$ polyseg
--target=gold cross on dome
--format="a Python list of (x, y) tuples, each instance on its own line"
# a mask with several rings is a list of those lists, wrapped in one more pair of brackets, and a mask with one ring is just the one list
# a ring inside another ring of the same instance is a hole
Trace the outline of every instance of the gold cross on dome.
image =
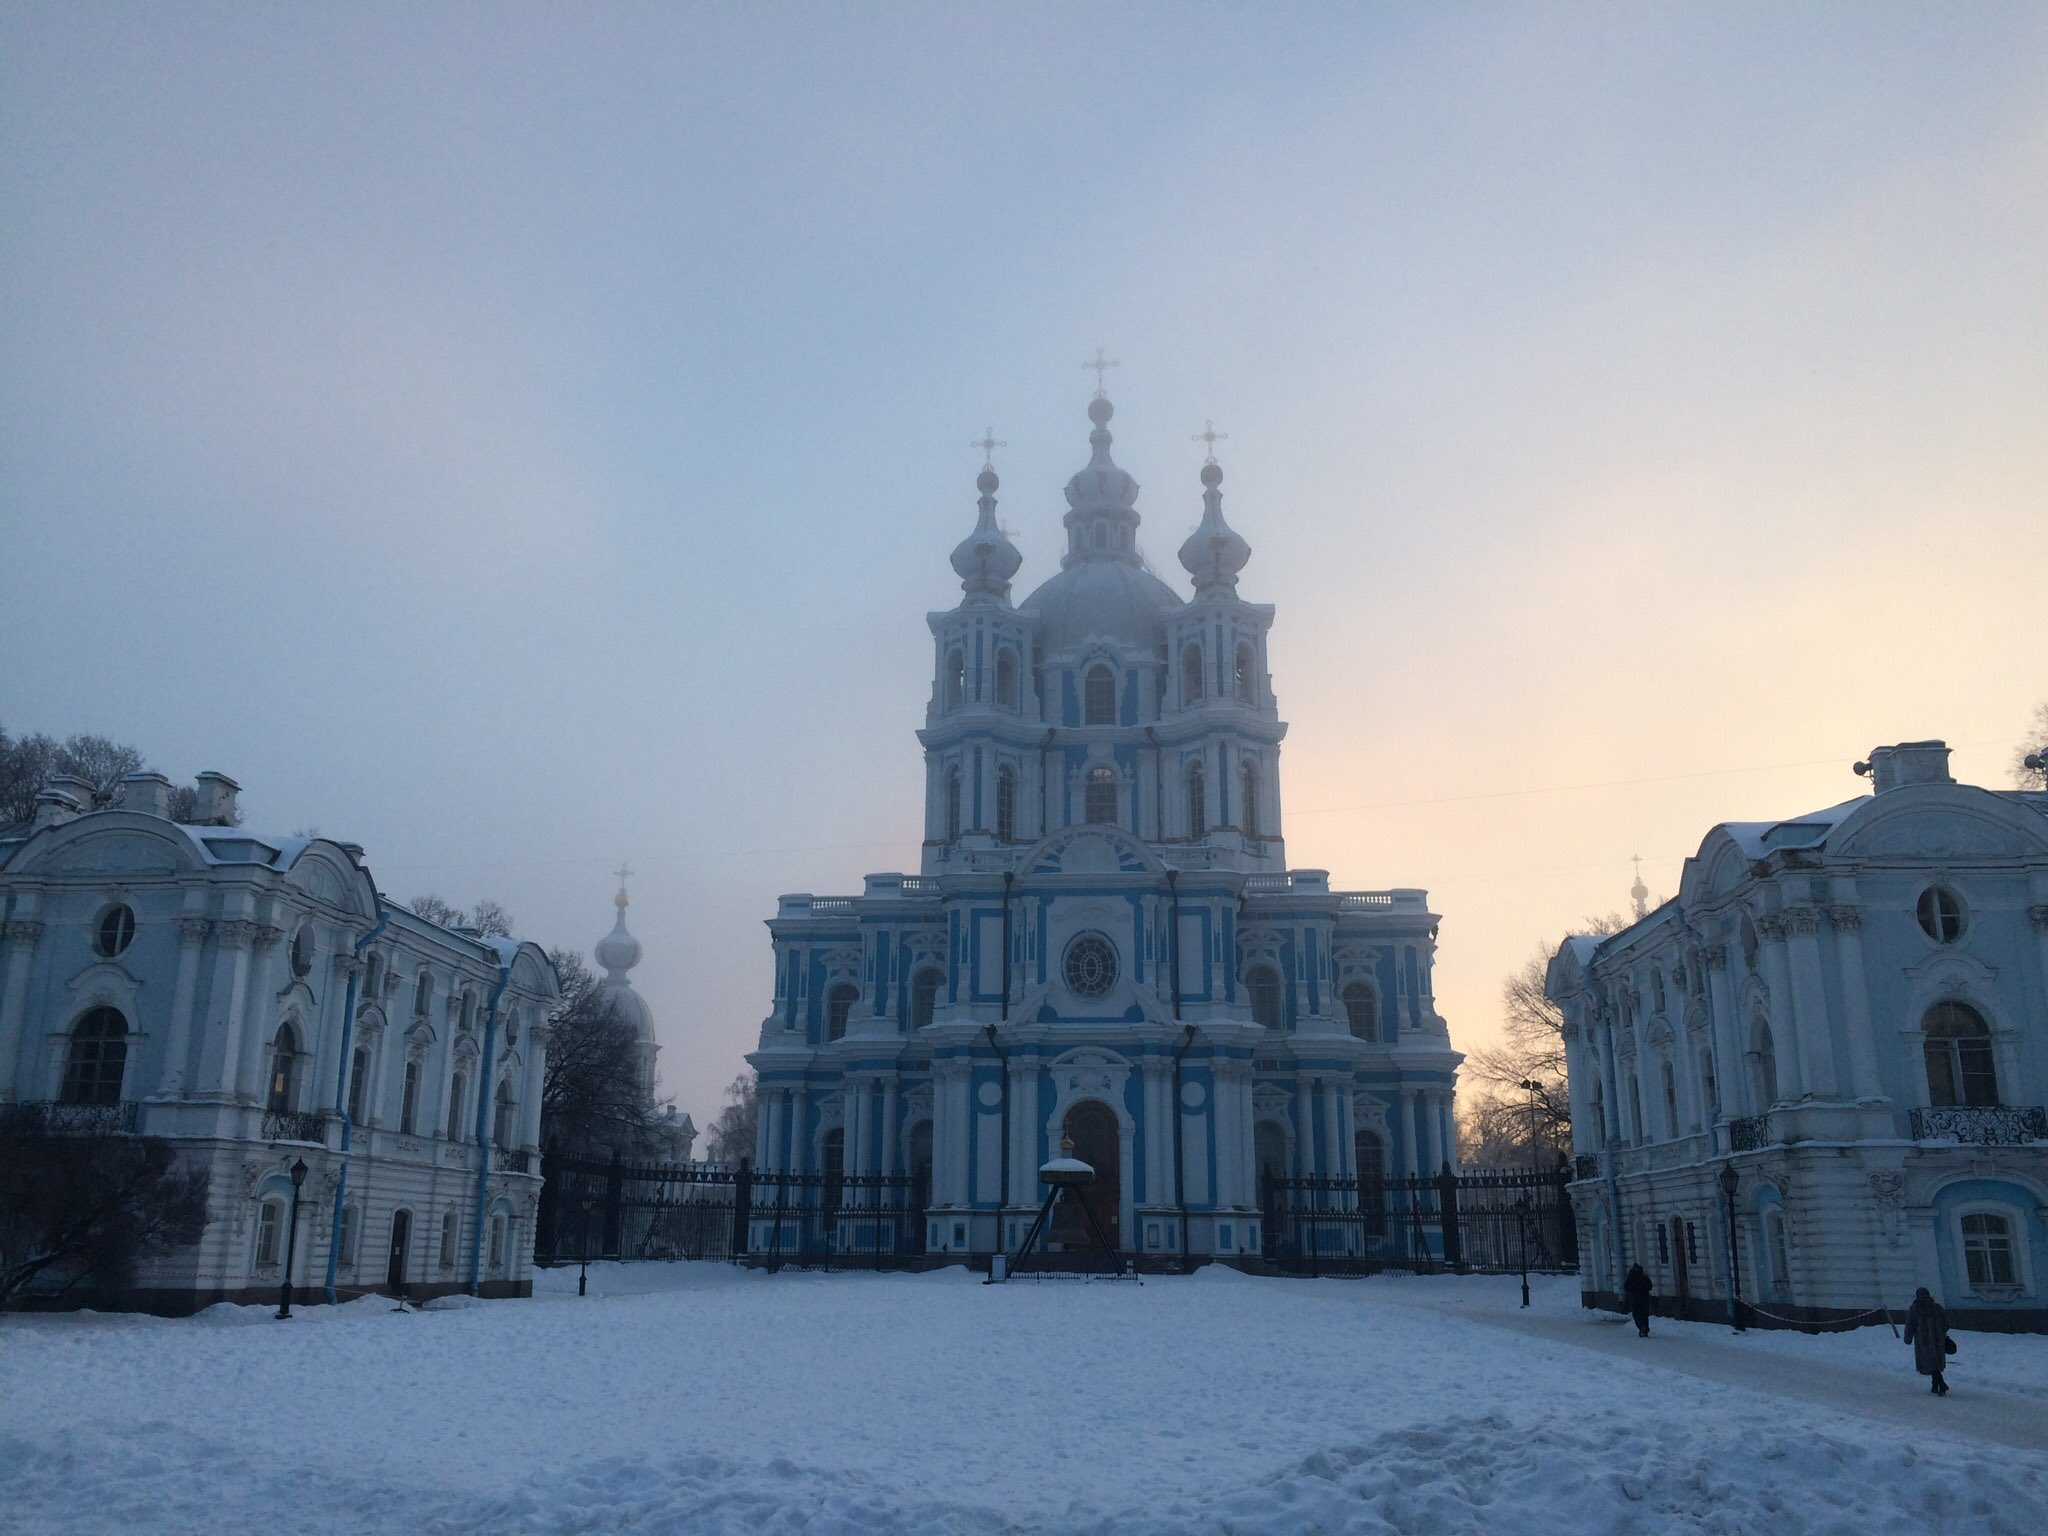
[(1229, 434), (1216, 432), (1213, 426), (1213, 421), (1205, 420), (1205, 431), (1200, 434), (1194, 434), (1191, 440), (1204, 443), (1207, 449), (1206, 463), (1215, 463), (1214, 444), (1218, 441), (1227, 440)]
[(1092, 370), (1096, 373), (1098, 382), (1097, 397), (1104, 395), (1104, 376), (1107, 370), (1120, 365), (1118, 361), (1106, 358), (1106, 347), (1098, 345), (1095, 358), (1090, 360), (1085, 360), (1082, 365), (1085, 370)]
[(985, 430), (985, 435), (982, 440), (971, 442), (968, 446), (983, 450), (986, 468), (992, 469), (992, 450), (997, 447), (1007, 447), (1008, 443), (993, 438), (992, 426)]

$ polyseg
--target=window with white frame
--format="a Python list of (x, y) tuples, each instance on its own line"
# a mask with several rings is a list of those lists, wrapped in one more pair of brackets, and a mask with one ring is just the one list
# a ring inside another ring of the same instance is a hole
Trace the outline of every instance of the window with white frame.
[(1916, 904), (1916, 917), (1924, 932), (1938, 943), (1947, 944), (1956, 942), (1964, 932), (1965, 920), (1961, 901), (1954, 891), (1938, 884), (1927, 888), (1920, 895)]
[(1200, 703), (1204, 696), (1204, 670), (1201, 650), (1198, 644), (1190, 643), (1184, 650), (1182, 656), (1182, 695), (1184, 704)]
[(449, 1140), (458, 1140), (462, 1138), (465, 1121), (463, 1113), (466, 1095), (467, 1078), (465, 1072), (459, 1069), (453, 1073), (450, 1092), (446, 1135)]
[(1019, 673), (1016, 652), (1007, 645), (997, 651), (995, 670), (996, 701), (999, 707), (1013, 710), (1019, 707)]
[(341, 1268), (354, 1268), (356, 1264), (360, 1221), (360, 1213), (358, 1205), (352, 1202), (343, 1206), (338, 1262)]
[(1261, 963), (1250, 968), (1244, 975), (1253, 1021), (1265, 1029), (1278, 1031), (1283, 1025), (1283, 996), (1281, 980), (1278, 972), (1272, 965)]
[(1943, 1001), (1930, 1008), (1923, 1021), (1923, 1050), (1931, 1106), (1985, 1107), (2000, 1103), (1990, 1030), (1982, 1015), (1974, 1008), (1959, 1001)]
[(1096, 664), (1088, 669), (1084, 679), (1083, 720), (1084, 725), (1114, 725), (1116, 717), (1116, 681), (1114, 672), (1107, 664)]
[(1115, 769), (1106, 765), (1097, 765), (1087, 770), (1084, 782), (1084, 820), (1092, 824), (1115, 824), (1118, 819), (1118, 779)]
[(1256, 694), (1256, 671), (1254, 654), (1250, 644), (1241, 642), (1236, 648), (1235, 663), (1235, 689), (1238, 700), (1249, 703), (1254, 701)]
[(1378, 1038), (1377, 997), (1373, 988), (1366, 982), (1355, 979), (1344, 984), (1341, 996), (1351, 1034), (1360, 1040), (1373, 1041)]
[(964, 653), (956, 648), (948, 654), (945, 673), (944, 698), (946, 709), (959, 709), (965, 703), (965, 668)]
[(1260, 776), (1257, 763), (1247, 758), (1241, 765), (1241, 790), (1240, 825), (1247, 840), (1261, 837), (1259, 800)]
[(1191, 839), (1202, 839), (1207, 832), (1205, 776), (1202, 763), (1196, 760), (1188, 765), (1186, 777), (1186, 790), (1188, 806), (1188, 834)]
[(94, 949), (102, 958), (113, 958), (123, 953), (132, 941), (135, 930), (134, 913), (128, 905), (116, 903), (101, 915), (95, 930)]
[(505, 1265), (507, 1226), (506, 1216), (502, 1213), (493, 1213), (489, 1225), (489, 1245), (488, 1264), (493, 1273), (502, 1272)]
[(841, 1039), (845, 1035), (852, 1008), (858, 997), (858, 990), (851, 982), (841, 982), (833, 986), (829, 991), (826, 998), (825, 1036), (828, 1041)]
[(289, 1022), (281, 1023), (275, 1035), (271, 1057), (271, 1071), (266, 1100), (266, 1110), (275, 1113), (289, 1112), (293, 1107), (297, 1056), (297, 1043), (295, 1031)]
[(945, 793), (945, 840), (950, 843), (959, 839), (962, 822), (962, 781), (960, 769), (954, 766), (947, 771)]
[(128, 1024), (120, 1012), (105, 1006), (91, 1009), (78, 1020), (71, 1032), (60, 1099), (66, 1105), (114, 1105), (120, 1101), (128, 1049)]
[(500, 1150), (509, 1151), (517, 1147), (517, 1106), (513, 1096), (510, 1079), (501, 1080), (496, 1095), (494, 1109), (494, 1143)]
[(996, 803), (996, 835), (999, 840), (1007, 842), (1016, 840), (1016, 774), (1008, 765), (999, 768), (996, 775), (995, 799)]
[(2016, 1238), (2016, 1224), (2012, 1215), (2004, 1210), (1978, 1208), (1962, 1211), (1957, 1220), (1966, 1277), (1971, 1289), (1981, 1292), (2017, 1291), (2023, 1284), (2019, 1247)]
[(422, 1064), (419, 1058), (413, 1057), (406, 1060), (403, 1076), (399, 1130), (404, 1134), (409, 1135), (415, 1134)]
[(923, 1029), (932, 1022), (936, 1001), (944, 978), (936, 969), (925, 968), (918, 971), (913, 979), (910, 1000), (910, 1029)]
[(283, 1202), (272, 1198), (263, 1200), (259, 1206), (256, 1241), (256, 1263), (264, 1268), (279, 1264), (281, 1250), (283, 1218)]
[(413, 1010), (416, 1016), (424, 1018), (429, 1012), (433, 989), (431, 973), (422, 969), (416, 984)]
[(364, 1123), (371, 1056), (367, 1046), (359, 1046), (353, 1053), (346, 1105), (348, 1118), (352, 1124), (359, 1126)]
[(1675, 1138), (1681, 1131), (1674, 1063), (1667, 1057), (1660, 1060), (1660, 1073), (1666, 1119), (1667, 1133)]
[(459, 1214), (452, 1206), (444, 1215), (441, 1231), (439, 1254), (439, 1266), (446, 1271), (455, 1266), (459, 1237)]

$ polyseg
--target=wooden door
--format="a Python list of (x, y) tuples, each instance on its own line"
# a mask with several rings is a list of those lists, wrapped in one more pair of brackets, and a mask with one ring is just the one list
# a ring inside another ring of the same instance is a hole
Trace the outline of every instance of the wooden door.
[[(1091, 1165), (1095, 1172), (1095, 1179), (1080, 1192), (1113, 1250), (1123, 1248), (1120, 1231), (1120, 1132), (1116, 1114), (1105, 1104), (1086, 1100), (1072, 1107), (1064, 1121), (1064, 1137), (1073, 1144), (1072, 1156)], [(1094, 1247), (1094, 1235), (1079, 1221), (1079, 1230), (1067, 1239), (1070, 1247)]]

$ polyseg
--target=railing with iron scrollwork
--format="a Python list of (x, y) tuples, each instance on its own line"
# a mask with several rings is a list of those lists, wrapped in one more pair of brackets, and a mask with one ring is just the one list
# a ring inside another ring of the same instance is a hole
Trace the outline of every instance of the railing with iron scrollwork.
[(1599, 1173), (1599, 1158), (1597, 1154), (1578, 1154), (1574, 1161), (1574, 1177), (1578, 1180), (1589, 1180), (1597, 1177)]
[(1729, 1123), (1730, 1150), (1734, 1152), (1753, 1151), (1771, 1144), (1772, 1138), (1770, 1122), (1770, 1115), (1766, 1114), (1732, 1119)]
[(327, 1116), (318, 1113), (271, 1110), (264, 1113), (261, 1128), (261, 1139), (272, 1142), (290, 1141), (324, 1144)]
[(2048, 1106), (1937, 1106), (1910, 1110), (1913, 1140), (1948, 1140), (1977, 1145), (2007, 1145), (2048, 1140)]
[(73, 1104), (45, 1101), (30, 1101), (0, 1108), (10, 1128), (32, 1135), (82, 1136), (133, 1134), (138, 1130), (140, 1105), (132, 1100), (108, 1104)]

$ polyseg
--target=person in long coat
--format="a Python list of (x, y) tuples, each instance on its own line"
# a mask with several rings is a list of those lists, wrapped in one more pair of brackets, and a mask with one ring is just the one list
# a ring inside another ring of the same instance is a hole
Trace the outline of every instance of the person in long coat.
[(1946, 1309), (1935, 1301), (1926, 1287), (1920, 1287), (1908, 1311), (1903, 1336), (1904, 1341), (1913, 1347), (1916, 1371), (1932, 1378), (1930, 1390), (1934, 1395), (1947, 1395), (1949, 1388), (1944, 1377), (1949, 1347)]
[(1652, 1281), (1639, 1263), (1631, 1264), (1625, 1279), (1623, 1288), (1629, 1311), (1641, 1337), (1648, 1337)]

